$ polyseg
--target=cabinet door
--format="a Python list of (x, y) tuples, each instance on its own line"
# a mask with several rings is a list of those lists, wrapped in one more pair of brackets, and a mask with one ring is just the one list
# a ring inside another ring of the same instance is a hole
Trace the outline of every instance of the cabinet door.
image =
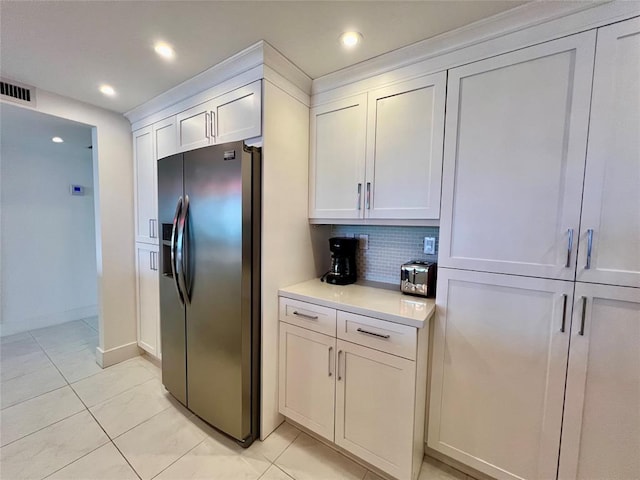
[[(638, 18), (599, 29), (596, 54), (593, 91), (581, 226), (579, 259), (577, 277), (580, 281), (640, 287), (640, 46), (640, 20)], [(588, 260), (589, 245), (591, 243), (591, 254)]]
[(157, 177), (153, 144), (153, 131), (151, 126), (133, 132), (134, 152), (135, 205), (135, 220), (136, 242), (141, 242), (153, 244), (158, 244), (157, 211), (157, 188), (156, 181)]
[(149, 353), (159, 358), (160, 354), (159, 341), (160, 330), (159, 326), (160, 322), (159, 307), (158, 247), (152, 245), (136, 244), (136, 271), (137, 315), (138, 345)]
[(177, 131), (176, 116), (173, 116), (153, 124), (155, 159), (158, 160), (177, 153)]
[(474, 270), (574, 280), (587, 135), (595, 38), (595, 32), (591, 31), (498, 56), (450, 70), (447, 94), (447, 113), (444, 154), (442, 208), (439, 262), (441, 266)]
[(215, 107), (215, 102), (209, 101), (196, 106), (180, 113), (176, 115), (177, 131), (177, 139), (178, 143), (177, 148), (178, 152), (188, 151), (209, 145), (213, 142), (212, 131), (213, 129), (211, 112)]
[(440, 215), (440, 203), (445, 107), (446, 71), (377, 90), (369, 93), (367, 153), (365, 194), (367, 195), (365, 210), (366, 218), (389, 219), (437, 219)]
[(573, 287), (572, 282), (456, 270), (441, 268), (438, 273), (428, 434), (428, 446), (497, 479), (550, 479), (556, 476), (560, 439)]
[(335, 351), (336, 339), (329, 336), (284, 323), (280, 323), (279, 366), (279, 412), (331, 441), (334, 441)]
[(260, 136), (261, 132), (261, 80), (255, 82), (214, 99), (215, 105), (211, 113), (213, 126), (212, 138), (215, 144), (237, 141)]
[(412, 466), (415, 389), (415, 362), (344, 341), (337, 340), (338, 360), (336, 391), (336, 422), (335, 443), (361, 458), (399, 479), (411, 479)]
[(309, 218), (342, 219), (346, 218), (355, 219), (363, 217), (362, 211), (365, 194), (364, 178), (367, 111), (367, 95), (365, 94), (316, 107), (311, 110), (310, 127), (310, 199)]
[(577, 282), (575, 292), (565, 407), (558, 479), (599, 479), (624, 480), (640, 478), (640, 289), (588, 284)]

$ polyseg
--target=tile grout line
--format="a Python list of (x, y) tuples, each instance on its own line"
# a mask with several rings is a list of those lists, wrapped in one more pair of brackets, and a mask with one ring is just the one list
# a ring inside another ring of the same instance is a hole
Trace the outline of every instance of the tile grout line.
[[(33, 339), (43, 351), (45, 355), (58, 371), (71, 390), (78, 399), (85, 409), (103, 432), (108, 440), (105, 443), (67, 464), (46, 476), (49, 477), (58, 471), (63, 469), (100, 448), (109, 443), (113, 445), (139, 479), (141, 480), (140, 476), (130, 463), (128, 459), (124, 456), (118, 447), (104, 429), (72, 386), (56, 365), (42, 346), (29, 330), (29, 333)], [(78, 412), (77, 414), (82, 412)]]
[(156, 478), (173, 465), (181, 459), (199, 446), (206, 441), (206, 437), (197, 444), (182, 455), (178, 458), (172, 462), (151, 478), (151, 480), (155, 479)]

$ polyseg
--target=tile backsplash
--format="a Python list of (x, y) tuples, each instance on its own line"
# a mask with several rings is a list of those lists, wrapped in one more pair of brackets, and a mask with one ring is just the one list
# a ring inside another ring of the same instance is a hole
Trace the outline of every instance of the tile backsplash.
[[(364, 234), (368, 235), (368, 250), (358, 249), (356, 258), (359, 279), (386, 283), (399, 284), (400, 280), (400, 266), (408, 261), (418, 259), (432, 261), (437, 261), (437, 256), (439, 245), (439, 227), (411, 227), (352, 225), (332, 225), (331, 230), (331, 236), (358, 236)], [(423, 253), (423, 241), (426, 236), (436, 238), (436, 255), (427, 255)]]

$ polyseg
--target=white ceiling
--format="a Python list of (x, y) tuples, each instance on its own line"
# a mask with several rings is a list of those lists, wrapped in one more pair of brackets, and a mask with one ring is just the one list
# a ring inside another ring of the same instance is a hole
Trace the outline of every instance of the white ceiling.
[[(348, 66), (521, 5), (523, 1), (472, 0), (468, 1), (101, 1), (24, 1), (0, 0), (0, 73), (5, 77), (119, 112), (127, 111), (262, 39), (274, 46), (312, 78), (316, 78)], [(355, 51), (346, 51), (338, 45), (338, 36), (348, 29), (363, 33), (364, 41)], [(177, 58), (169, 64), (152, 51), (156, 40), (165, 40), (175, 47)], [(106, 98), (96, 90), (101, 83), (111, 84), (118, 92), (116, 98)]]

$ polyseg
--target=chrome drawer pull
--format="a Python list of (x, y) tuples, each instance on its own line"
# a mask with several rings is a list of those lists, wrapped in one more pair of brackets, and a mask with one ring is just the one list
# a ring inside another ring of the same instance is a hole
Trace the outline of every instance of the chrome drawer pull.
[(293, 314), (294, 315), (312, 320), (316, 320), (320, 317), (316, 316), (308, 315), (303, 313), (299, 313), (298, 311), (294, 311)]
[(333, 348), (331, 345), (328, 350), (328, 376), (330, 377), (332, 376), (331, 365), (331, 360)]
[(567, 294), (563, 294), (563, 308), (562, 323), (561, 327), (560, 332), (565, 332), (566, 318), (567, 304), (568, 296)]
[(357, 328), (357, 332), (373, 336), (380, 338), (387, 339), (391, 338), (390, 337), (390, 335), (385, 335), (367, 331), (360, 328)]

